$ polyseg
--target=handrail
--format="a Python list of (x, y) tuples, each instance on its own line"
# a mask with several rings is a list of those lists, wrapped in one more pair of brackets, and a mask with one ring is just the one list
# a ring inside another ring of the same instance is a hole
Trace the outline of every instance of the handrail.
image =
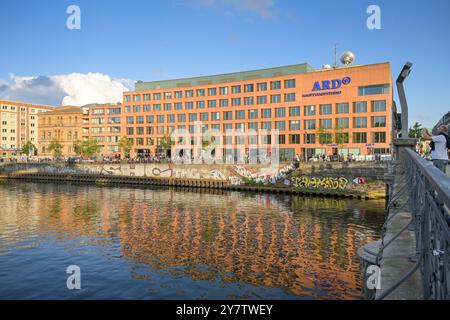
[(422, 173), (424, 174), (428, 181), (434, 189), (438, 194), (441, 200), (450, 208), (450, 178), (432, 164), (420, 156), (412, 150), (408, 149), (404, 149), (414, 163), (420, 168)]

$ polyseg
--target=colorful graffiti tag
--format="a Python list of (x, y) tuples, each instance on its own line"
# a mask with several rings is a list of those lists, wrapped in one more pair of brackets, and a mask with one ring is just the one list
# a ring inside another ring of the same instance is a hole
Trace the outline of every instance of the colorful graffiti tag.
[(336, 190), (345, 190), (349, 184), (349, 180), (343, 177), (313, 177), (304, 176), (292, 178), (292, 185), (294, 188), (305, 189), (315, 189)]

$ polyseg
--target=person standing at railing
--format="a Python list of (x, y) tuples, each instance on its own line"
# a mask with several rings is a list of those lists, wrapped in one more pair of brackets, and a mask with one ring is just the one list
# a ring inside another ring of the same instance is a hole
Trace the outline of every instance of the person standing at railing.
[(446, 173), (446, 168), (449, 161), (448, 150), (450, 147), (450, 138), (448, 135), (448, 126), (442, 125), (437, 129), (438, 135), (431, 135), (426, 128), (422, 129), (423, 135), (423, 139), (426, 140), (431, 141), (430, 145), (433, 164), (439, 169), (445, 173)]

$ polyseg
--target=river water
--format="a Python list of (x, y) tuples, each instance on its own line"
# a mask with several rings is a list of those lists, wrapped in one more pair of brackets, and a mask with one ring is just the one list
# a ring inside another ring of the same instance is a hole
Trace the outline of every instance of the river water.
[[(0, 186), (0, 299), (362, 299), (362, 279), (360, 262), (356, 255), (357, 249), (366, 243), (379, 239), (385, 202), (314, 198), (286, 195), (253, 194), (236, 192), (153, 189), (1, 181)], [(81, 290), (69, 290), (66, 284), (68, 277), (67, 268), (73, 264), (80, 268)]]

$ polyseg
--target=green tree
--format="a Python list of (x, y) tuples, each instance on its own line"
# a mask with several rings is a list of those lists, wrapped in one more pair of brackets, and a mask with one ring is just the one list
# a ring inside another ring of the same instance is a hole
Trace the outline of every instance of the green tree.
[(52, 153), (54, 157), (58, 157), (62, 155), (62, 150), (64, 146), (65, 145), (61, 144), (58, 140), (52, 140), (47, 149), (48, 151)]
[(344, 129), (346, 129), (342, 126), (336, 126), (334, 132), (335, 130), (335, 136), (334, 134), (335, 142), (338, 146), (338, 150), (342, 149), (344, 145), (344, 144), (348, 143), (348, 137), (349, 139), (348, 132), (344, 132)]
[(159, 150), (163, 151), (164, 152), (171, 149), (171, 147), (174, 143), (169, 135), (165, 134), (159, 141), (157, 146)]
[(30, 141), (28, 141), (22, 148), (21, 150), (22, 154), (30, 155), (31, 152), (33, 156), (34, 155), (37, 149), (35, 145)]
[(317, 131), (317, 135), (319, 139), (319, 142), (321, 145), (330, 144), (332, 143), (332, 136), (329, 131), (325, 128), (321, 126), (320, 126)]
[(120, 139), (118, 144), (119, 146), (120, 152), (124, 154), (126, 156), (124, 157), (129, 157), (133, 144), (131, 140), (125, 136)]
[(95, 139), (90, 138), (86, 140), (77, 140), (74, 145), (74, 150), (77, 155), (81, 155), (83, 157), (89, 157), (89, 158), (100, 152), (102, 147), (99, 145), (97, 140)]
[(422, 125), (418, 122), (416, 122), (409, 130), (409, 138), (411, 138), (422, 139), (423, 137), (422, 129)]

